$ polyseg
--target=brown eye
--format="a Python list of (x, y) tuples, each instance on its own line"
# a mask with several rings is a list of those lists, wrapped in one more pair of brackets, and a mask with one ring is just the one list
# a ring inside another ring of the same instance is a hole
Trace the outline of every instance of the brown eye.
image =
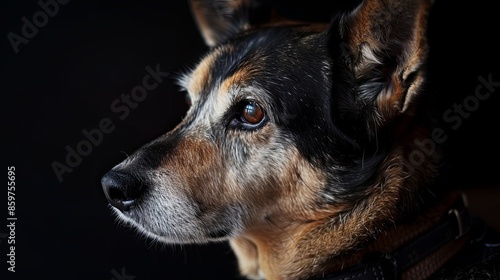
[(242, 119), (246, 122), (253, 125), (258, 124), (264, 119), (264, 113), (262, 109), (257, 103), (253, 102), (248, 102), (248, 103), (244, 105), (242, 113)]

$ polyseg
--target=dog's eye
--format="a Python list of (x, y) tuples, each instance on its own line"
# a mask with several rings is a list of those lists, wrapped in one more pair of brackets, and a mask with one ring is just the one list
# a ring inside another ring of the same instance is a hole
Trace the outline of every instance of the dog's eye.
[(242, 120), (249, 124), (254, 125), (259, 124), (264, 118), (264, 112), (263, 110), (257, 103), (253, 102), (249, 102), (245, 104), (244, 105), (244, 106), (241, 113)]
[(260, 106), (257, 102), (249, 100), (243, 100), (237, 104), (233, 107), (231, 120), (229, 124), (231, 128), (246, 130), (255, 130), (261, 127), (265, 124), (267, 120), (266, 115), (262, 106)]

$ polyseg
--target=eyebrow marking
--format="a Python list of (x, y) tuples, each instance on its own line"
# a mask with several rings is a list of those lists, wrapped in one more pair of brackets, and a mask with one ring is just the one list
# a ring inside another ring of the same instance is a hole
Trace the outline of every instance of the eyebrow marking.
[(221, 97), (226, 94), (230, 92), (231, 88), (236, 85), (237, 86), (241, 86), (245, 84), (250, 78), (251, 76), (251, 72), (252, 71), (245, 67), (239, 69), (234, 73), (230, 76), (225, 79), (222, 82), (219, 88), (218, 95)]
[(214, 66), (216, 59), (219, 55), (219, 52), (212, 52), (204, 57), (201, 61), (192, 72), (187, 74), (182, 77), (179, 82), (182, 87), (186, 89), (193, 99), (198, 99), (199, 97), (206, 88), (206, 87), (212, 80), (212, 70)]
[(211, 77), (211, 70), (215, 59), (213, 55), (208, 55), (210, 56), (205, 57), (192, 73), (189, 84), (187, 86), (188, 91), (193, 94), (200, 94), (203, 90), (204, 86), (210, 81)]

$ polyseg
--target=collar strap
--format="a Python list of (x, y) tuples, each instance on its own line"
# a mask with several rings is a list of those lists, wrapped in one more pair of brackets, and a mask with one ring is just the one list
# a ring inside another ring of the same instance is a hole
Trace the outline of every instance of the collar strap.
[[(451, 207), (444, 216), (441, 221), (403, 246), (389, 253), (373, 253), (358, 265), (351, 269), (343, 270), (337, 273), (323, 276), (321, 279), (326, 280), (363, 280), (398, 279), (426, 279), (438, 270), (450, 259), (457, 254), (460, 250), (466, 244), (468, 239), (467, 234), (471, 227), (471, 219), (466, 206), (465, 198), (462, 194)], [(392, 237), (388, 236), (387, 243)]]

